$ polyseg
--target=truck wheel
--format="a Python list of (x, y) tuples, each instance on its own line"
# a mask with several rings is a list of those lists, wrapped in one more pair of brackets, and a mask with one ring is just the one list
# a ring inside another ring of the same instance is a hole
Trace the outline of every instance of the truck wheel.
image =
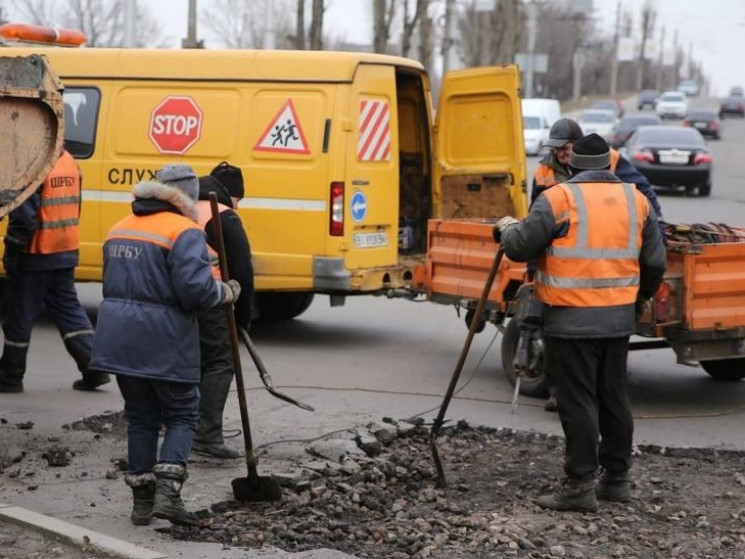
[(308, 309), (314, 298), (314, 294), (306, 292), (273, 292), (269, 293), (260, 293), (256, 295), (256, 300), (259, 312), (259, 320), (266, 322), (278, 322), (290, 320), (300, 315)]
[[(536, 366), (530, 370), (529, 374), (521, 376), (520, 391), (521, 395), (540, 398), (548, 397), (549, 380), (544, 373), (544, 366), (543, 345), (541, 340), (537, 339), (532, 345), (531, 352), (537, 352), (534, 361)], [(501, 351), (503, 371), (510, 384), (514, 387), (516, 380), (516, 376), (513, 364), (518, 342), (519, 335), (518, 322), (512, 318), (505, 328), (502, 340)]]
[(704, 370), (714, 379), (720, 381), (739, 381), (745, 378), (745, 358), (730, 358), (718, 360), (704, 361), (700, 363)]

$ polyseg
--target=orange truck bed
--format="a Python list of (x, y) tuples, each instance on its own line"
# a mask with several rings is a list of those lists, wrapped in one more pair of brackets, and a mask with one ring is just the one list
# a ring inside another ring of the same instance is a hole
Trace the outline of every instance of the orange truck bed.
[[(663, 339), (675, 350), (680, 362), (686, 362), (745, 357), (745, 241), (712, 244), (671, 244), (668, 249), (668, 263), (664, 283), (653, 306), (653, 313), (641, 319), (636, 328), (639, 335)], [(481, 293), (498, 247), (492, 237), (494, 219), (431, 219), (428, 224), (428, 247), (423, 272), (419, 274), (422, 290), (431, 301), (474, 308)], [(503, 313), (524, 278), (525, 264), (513, 262), (504, 257), (489, 296), (487, 308)]]

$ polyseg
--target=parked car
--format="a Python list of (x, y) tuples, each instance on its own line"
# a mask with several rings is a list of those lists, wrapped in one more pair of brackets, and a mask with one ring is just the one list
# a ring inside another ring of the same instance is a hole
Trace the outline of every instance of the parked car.
[(543, 147), (549, 136), (550, 127), (544, 116), (539, 116), (523, 115), (523, 132), (525, 151), (527, 155), (538, 155), (542, 147)]
[(685, 116), (682, 125), (695, 128), (704, 136), (719, 140), (721, 137), (721, 124), (717, 110), (713, 109), (693, 109)]
[(605, 110), (610, 110), (614, 112), (618, 120), (624, 115), (624, 109), (622, 104), (619, 100), (613, 99), (606, 99), (604, 100), (598, 100), (593, 103), (590, 108), (592, 109)]
[(689, 97), (694, 97), (698, 96), (699, 92), (699, 88), (698, 83), (694, 80), (684, 80), (679, 83), (678, 87), (678, 91), (683, 93)]
[(623, 147), (631, 135), (639, 126), (646, 125), (661, 125), (661, 118), (655, 114), (647, 113), (632, 113), (625, 116), (619, 121), (614, 130), (610, 142), (612, 147), (617, 148)]
[(735, 86), (730, 89), (729, 96), (734, 97), (743, 97), (745, 94), (745, 92), (741, 86)]
[(614, 111), (595, 109), (588, 109), (579, 114), (577, 121), (584, 134), (596, 133), (601, 136), (607, 141), (610, 142), (613, 131), (617, 121)]
[(631, 136), (622, 151), (640, 172), (645, 175), (653, 187), (682, 188), (689, 194), (693, 194), (697, 191), (700, 196), (709, 196), (711, 188), (712, 157), (700, 132), (694, 128), (671, 125), (659, 125), (655, 126), (640, 126)]
[(658, 98), (655, 109), (660, 118), (678, 118), (682, 119), (688, 111), (688, 104), (686, 96), (684, 93), (677, 91), (666, 91)]
[(727, 115), (736, 115), (741, 118), (745, 118), (745, 98), (741, 96), (731, 96), (721, 100), (719, 110), (719, 117), (723, 118)]
[(658, 91), (651, 89), (647, 89), (639, 92), (637, 96), (637, 106), (638, 110), (642, 110), (648, 106), (654, 110), (658, 96)]

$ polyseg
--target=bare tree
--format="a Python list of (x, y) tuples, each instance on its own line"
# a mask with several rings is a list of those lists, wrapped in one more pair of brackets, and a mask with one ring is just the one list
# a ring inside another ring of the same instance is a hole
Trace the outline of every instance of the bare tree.
[[(205, 27), (214, 34), (220, 46), (227, 48), (261, 48), (264, 44), (265, 32), (268, 22), (274, 28), (269, 31), (275, 34), (277, 48), (289, 48), (295, 46), (295, 39), (289, 17), (288, 2), (284, 0), (253, 0), (249, 2), (242, 0), (215, 0), (208, 10), (203, 10), (200, 15)], [(273, 15), (270, 22), (267, 17), (267, 13)]]
[(374, 28), (373, 47), (374, 52), (381, 53), (386, 53), (388, 42), (390, 38), (390, 33), (391, 25), (395, 15), (398, 0), (373, 0), (373, 24)]
[(297, 0), (296, 15), (296, 19), (295, 44), (295, 48), (299, 50), (305, 50), (305, 0)]
[(493, 64), (508, 64), (514, 61), (519, 41), (522, 36), (523, 20), (520, 0), (497, 0), (491, 19), (492, 38), (490, 51), (492, 56), (489, 62)]
[(434, 44), (434, 26), (432, 18), (429, 15), (428, 7), (426, 7), (420, 20), (419, 27), (419, 37), (418, 58), (430, 74), (432, 74), (433, 66)]
[(414, 31), (418, 22), (423, 21), (426, 15), (429, 4), (429, 0), (416, 0), (414, 12), (411, 18), (409, 18), (409, 0), (403, 0), (403, 27), (401, 45), (401, 55), (407, 57), (411, 48), (411, 42)]
[(641, 47), (638, 62), (636, 84), (636, 89), (639, 90), (643, 88), (644, 84), (646, 61), (646, 45), (647, 41), (653, 34), (657, 13), (652, 4), (651, 0), (646, 0), (641, 13), (640, 25), (641, 35)]
[(323, 46), (323, 39), (322, 35), (324, 12), (324, 0), (313, 0), (312, 5), (312, 17), (309, 35), (310, 45), (310, 50), (322, 50)]

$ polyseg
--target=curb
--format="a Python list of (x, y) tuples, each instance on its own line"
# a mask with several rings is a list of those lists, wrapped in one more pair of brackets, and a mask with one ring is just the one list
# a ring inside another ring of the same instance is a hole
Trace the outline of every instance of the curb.
[(129, 559), (168, 559), (168, 556), (130, 543), (47, 516), (19, 507), (0, 503), (0, 519), (25, 528), (30, 528), (38, 532), (42, 532), (78, 549), (99, 551), (114, 558)]

